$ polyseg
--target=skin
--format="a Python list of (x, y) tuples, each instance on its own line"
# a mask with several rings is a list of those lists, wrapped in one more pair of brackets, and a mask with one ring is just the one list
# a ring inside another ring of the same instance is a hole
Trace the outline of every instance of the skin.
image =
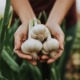
[[(64, 49), (64, 34), (60, 27), (60, 25), (62, 22), (67, 13), (75, 0), (56, 0), (56, 1), (52, 9), (47, 21), (45, 25), (47, 26), (50, 31), (53, 37), (54, 36), (59, 42), (60, 46), (56, 57), (54, 58), (50, 58), (47, 56), (43, 55), (41, 58), (41, 60), (42, 62), (46, 60), (47, 58), (47, 63), (49, 64), (53, 62), (60, 57)], [(31, 56), (23, 54), (20, 49), (22, 42), (24, 42), (27, 38), (28, 30), (27, 32), (28, 27), (27, 26), (31, 18), (32, 20), (35, 16), (34, 11), (32, 9), (30, 4), (28, 0), (11, 0), (11, 1), (13, 8), (20, 18), (20, 19), (22, 23), (17, 30), (14, 35), (15, 41), (15, 46), (14, 50), (17, 55), (21, 58), (25, 59), (34, 65), (38, 64), (35, 62), (37, 61), (33, 61)]]

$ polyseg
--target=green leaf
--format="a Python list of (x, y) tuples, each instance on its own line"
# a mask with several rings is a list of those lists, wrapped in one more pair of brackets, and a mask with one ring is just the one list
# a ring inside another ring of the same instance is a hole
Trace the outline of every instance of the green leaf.
[(54, 68), (51, 68), (52, 75), (51, 73), (52, 77), (53, 80), (58, 80), (57, 77), (56, 72)]
[(30, 73), (28, 72), (30, 72), (28, 64), (27, 65), (26, 61), (23, 60), (23, 62), (21, 66), (20, 67), (21, 79), (22, 80), (30, 80)]
[(34, 80), (42, 80), (42, 75), (40, 70), (37, 66), (31, 65), (33, 64), (28, 63), (30, 70), (32, 76)]
[(15, 77), (13, 71), (5, 61), (1, 58), (1, 71), (2, 75), (8, 79), (9, 80), (15, 80)]
[(5, 10), (4, 17), (2, 25), (2, 29), (0, 37), (0, 53), (1, 55), (2, 51), (4, 45), (4, 41), (5, 37), (8, 24), (9, 20), (9, 16), (10, 4), (10, 0), (6, 0), (6, 5)]
[(56, 80), (60, 80), (58, 78), (57, 71), (55, 63), (52, 63), (49, 65), (50, 69), (50, 79), (53, 80), (51, 79)]
[(2, 24), (3, 19), (1, 17), (0, 22), (0, 34), (1, 36)]
[(47, 12), (43, 11), (43, 14), (45, 22), (46, 22), (48, 18), (46, 13)]
[(42, 16), (42, 12), (40, 12), (38, 18), (40, 20)]
[(1, 55), (3, 59), (9, 66), (13, 71), (18, 72), (19, 72), (19, 66), (11, 57), (7, 52), (7, 51), (3, 49), (2, 55)]
[(8, 46), (10, 46), (13, 50), (13, 46), (14, 34), (18, 26), (19, 22), (20, 21), (16, 19), (14, 24), (9, 28), (7, 29), (6, 36), (5, 45)]
[(1, 75), (0, 76), (0, 80), (9, 80), (6, 78)]

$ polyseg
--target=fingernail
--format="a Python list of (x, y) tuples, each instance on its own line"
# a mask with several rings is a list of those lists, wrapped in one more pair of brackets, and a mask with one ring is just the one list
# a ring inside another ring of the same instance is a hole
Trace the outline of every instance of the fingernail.
[(53, 60), (50, 60), (46, 62), (49, 64), (55, 61), (56, 60), (51, 61)]

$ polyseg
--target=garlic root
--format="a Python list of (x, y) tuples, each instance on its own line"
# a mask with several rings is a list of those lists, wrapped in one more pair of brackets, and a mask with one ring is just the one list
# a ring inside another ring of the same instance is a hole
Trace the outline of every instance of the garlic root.
[(57, 56), (57, 52), (56, 51), (52, 51), (50, 54), (50, 57), (53, 58)]

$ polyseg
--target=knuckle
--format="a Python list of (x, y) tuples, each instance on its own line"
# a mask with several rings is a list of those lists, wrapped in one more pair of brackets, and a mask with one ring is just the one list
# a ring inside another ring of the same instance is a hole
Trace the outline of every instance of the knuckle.
[(61, 35), (57, 32), (54, 32), (56, 33), (52, 35), (55, 36), (59, 37)]

